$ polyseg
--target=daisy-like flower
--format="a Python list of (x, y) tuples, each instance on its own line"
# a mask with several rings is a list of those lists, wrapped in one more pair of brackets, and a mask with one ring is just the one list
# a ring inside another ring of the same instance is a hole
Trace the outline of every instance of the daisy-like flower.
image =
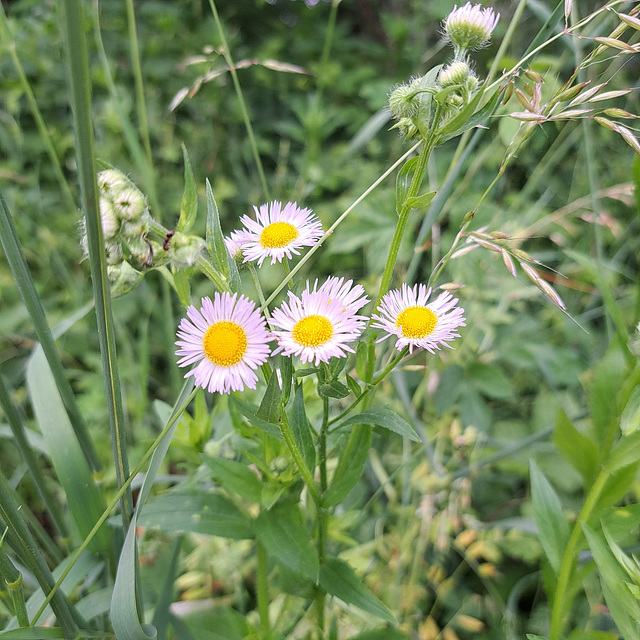
[(195, 384), (211, 392), (228, 393), (242, 390), (245, 386), (255, 390), (257, 377), (254, 371), (267, 360), (271, 350), (268, 343), (271, 339), (267, 329), (265, 319), (261, 316), (254, 303), (243, 295), (215, 292), (213, 303), (209, 297), (203, 297), (200, 311), (191, 305), (187, 310), (187, 318), (182, 319), (179, 326), (176, 356), (182, 356), (177, 365), (182, 367), (198, 363), (185, 377), (194, 376)]
[(245, 230), (235, 230), (228, 236), (224, 238), (225, 245), (232, 259), (239, 258), (242, 254), (243, 248), (245, 243), (250, 236), (250, 234)]
[(323, 234), (321, 223), (311, 210), (298, 208), (297, 203), (288, 202), (284, 207), (278, 200), (258, 207), (254, 207), (257, 220), (253, 220), (248, 216), (243, 216), (240, 221), (244, 225), (248, 237), (242, 248), (245, 262), (257, 260), (260, 267), (266, 258), (271, 257), (271, 264), (282, 261), (285, 256), (290, 260), (294, 254), (299, 255), (298, 249), (305, 246), (313, 246)]
[(431, 291), (423, 284), (410, 287), (404, 283), (402, 289), (389, 291), (383, 298), (378, 309), (380, 315), (374, 313), (372, 326), (388, 332), (378, 342), (394, 335), (398, 337), (396, 348), (401, 351), (407, 345), (411, 354), (414, 348), (423, 348), (433, 353), (442, 346), (453, 348), (447, 343), (460, 335), (455, 330), (461, 326), (465, 326), (464, 311), (461, 307), (457, 307), (458, 300), (448, 292), (441, 293), (433, 302), (427, 304)]
[(443, 24), (445, 39), (452, 43), (456, 52), (456, 56), (464, 52), (481, 48), (489, 43), (492, 33), (496, 26), (499, 19), (499, 14), (495, 14), (492, 8), (482, 9), (481, 5), (472, 5), (468, 2), (459, 8), (455, 5), (453, 10), (447, 17)]
[(332, 357), (346, 357), (347, 353), (353, 353), (353, 349), (347, 344), (358, 338), (364, 328), (366, 321), (365, 317), (357, 315), (356, 311), (368, 302), (363, 289), (360, 285), (353, 286), (351, 281), (344, 283), (342, 279), (330, 278), (318, 289), (316, 280), (312, 290), (308, 282), (300, 298), (289, 291), (289, 301), (282, 303), (281, 307), (274, 310), (271, 319), (271, 324), (283, 330), (271, 332), (279, 345), (273, 354), (281, 352), (285, 355), (295, 355), (300, 357), (302, 363), (313, 362), (316, 366), (321, 362), (327, 363)]

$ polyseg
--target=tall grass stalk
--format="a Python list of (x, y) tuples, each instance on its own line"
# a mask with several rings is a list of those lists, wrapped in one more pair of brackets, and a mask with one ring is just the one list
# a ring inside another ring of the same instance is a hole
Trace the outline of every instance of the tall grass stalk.
[(8, 556), (2, 547), (2, 543), (0, 540), (0, 577), (4, 582), (7, 588), (14, 610), (13, 612), (16, 617), (20, 627), (25, 627), (29, 626), (29, 622), (24, 595), (22, 574), (18, 570)]
[(265, 174), (255, 137), (251, 120), (230, 50), (225, 35), (222, 23), (219, 17), (214, 0), (209, 0), (209, 3), (222, 45), (222, 53), (228, 66), (232, 79), (249, 139), (250, 144), (254, 159), (260, 178), (265, 196), (268, 201), (271, 201), (270, 189)]
[[(84, 31), (84, 13), (82, 0), (64, 0), (63, 32), (65, 39), (71, 94), (71, 103), (74, 117), (79, 176), (82, 195), (82, 202), (86, 223), (93, 292), (95, 304), (104, 383), (118, 488), (122, 488), (129, 474), (121, 392), (117, 365), (116, 346), (107, 273), (102, 229), (98, 203), (91, 108), (91, 89), (89, 75), (86, 35)], [(133, 505), (130, 490), (125, 490), (121, 503), (122, 518), (125, 530), (129, 524)]]
[(77, 405), (75, 396), (65, 375), (64, 370), (56, 349), (54, 340), (27, 264), (22, 252), (10, 212), (0, 191), (0, 241), (18, 289), (27, 309), (36, 333), (50, 367), (79, 443), (90, 467), (95, 471), (102, 471), (102, 464)]

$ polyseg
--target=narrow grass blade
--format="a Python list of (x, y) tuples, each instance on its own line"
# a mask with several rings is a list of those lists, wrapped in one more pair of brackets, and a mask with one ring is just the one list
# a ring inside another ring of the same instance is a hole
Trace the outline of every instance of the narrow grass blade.
[(85, 423), (78, 409), (74, 394), (69, 383), (66, 378), (46, 317), (21, 249), (8, 207), (0, 192), (0, 240), (17, 286), (31, 319), (38, 339), (41, 344), (50, 366), (80, 445), (89, 464), (93, 470), (98, 471), (102, 469), (102, 464), (91, 440)]
[[(82, 0), (64, 0), (63, 28), (70, 81), (71, 99), (75, 125), (77, 162), (82, 194), (82, 207), (85, 215), (91, 272), (105, 389), (118, 487), (122, 486), (129, 474), (120, 385), (117, 367), (115, 340), (100, 214), (98, 208), (98, 197), (93, 142), (93, 134), (91, 108), (91, 89), (89, 75), (87, 45), (84, 27), (84, 10)], [(127, 490), (121, 503), (123, 523), (126, 528), (129, 524), (132, 507), (131, 491)]]
[[(91, 472), (82, 455), (47, 362), (41, 347), (36, 347), (27, 367), (27, 386), (37, 422), (45, 438), (49, 455), (65, 493), (71, 514), (83, 539), (90, 532), (104, 510), (105, 506), (103, 496), (93, 480)], [(93, 540), (89, 548), (94, 551), (107, 552), (110, 546), (110, 538), (107, 528), (103, 527)]]

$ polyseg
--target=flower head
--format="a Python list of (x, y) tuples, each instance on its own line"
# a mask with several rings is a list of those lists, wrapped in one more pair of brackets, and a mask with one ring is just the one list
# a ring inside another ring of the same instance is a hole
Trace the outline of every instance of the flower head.
[(357, 339), (365, 326), (366, 318), (356, 314), (368, 301), (360, 284), (353, 286), (351, 281), (344, 282), (343, 279), (330, 278), (318, 289), (316, 280), (311, 290), (309, 282), (299, 298), (289, 291), (289, 301), (282, 303), (281, 307), (274, 310), (271, 320), (272, 324), (283, 329), (271, 333), (279, 344), (274, 353), (282, 352), (286, 355), (295, 355), (300, 357), (302, 363), (312, 362), (317, 365), (321, 362), (327, 362), (334, 357), (344, 357), (354, 350), (347, 344)]
[(200, 311), (191, 305), (187, 310), (187, 318), (182, 319), (179, 326), (176, 356), (182, 356), (177, 365), (182, 367), (197, 363), (196, 367), (189, 371), (184, 377), (194, 376), (195, 384), (211, 392), (228, 393), (242, 390), (245, 386), (255, 390), (257, 377), (254, 371), (267, 360), (271, 350), (268, 343), (271, 339), (267, 330), (266, 323), (253, 302), (241, 295), (215, 292), (213, 303), (209, 297), (203, 297)]
[(278, 200), (258, 207), (254, 207), (257, 220), (253, 220), (248, 216), (242, 216), (241, 221), (247, 231), (247, 238), (243, 246), (244, 262), (257, 260), (259, 267), (265, 259), (270, 257), (273, 265), (276, 261), (281, 262), (284, 257), (291, 259), (294, 254), (299, 255), (298, 249), (304, 246), (313, 246), (323, 234), (321, 223), (311, 210), (298, 208), (297, 203), (288, 202), (284, 207)]
[(499, 14), (495, 14), (491, 8), (482, 9), (480, 4), (472, 5), (468, 2), (459, 8), (455, 5), (453, 10), (447, 17), (443, 24), (445, 39), (452, 43), (458, 57), (467, 51), (474, 50), (487, 45), (491, 39), (491, 35), (499, 19)]
[(411, 287), (404, 283), (402, 289), (389, 291), (383, 298), (378, 308), (380, 315), (373, 313), (373, 326), (388, 332), (380, 341), (392, 335), (398, 336), (396, 347), (400, 351), (407, 345), (411, 354), (415, 348), (423, 348), (433, 353), (442, 346), (451, 347), (447, 342), (459, 336), (455, 329), (461, 326), (465, 326), (464, 311), (461, 307), (457, 307), (458, 300), (447, 292), (440, 294), (436, 300), (427, 305), (431, 290), (422, 284)]
[(242, 256), (243, 248), (246, 242), (251, 236), (251, 234), (245, 230), (235, 230), (228, 236), (224, 238), (225, 245), (230, 256), (234, 259), (238, 258)]

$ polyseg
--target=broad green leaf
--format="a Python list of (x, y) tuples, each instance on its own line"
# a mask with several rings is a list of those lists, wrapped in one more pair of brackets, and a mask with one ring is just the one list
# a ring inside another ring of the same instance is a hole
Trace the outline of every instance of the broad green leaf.
[(243, 498), (249, 500), (260, 503), (262, 495), (263, 484), (253, 471), (244, 464), (232, 460), (203, 456), (203, 462), (211, 469), (214, 479), (218, 482), (225, 488)]
[[(0, 637), (4, 640), (47, 640), (50, 638), (64, 638), (63, 632), (60, 628), (44, 627), (28, 627), (8, 631), (0, 632)], [(105, 638), (104, 631), (83, 630), (79, 630), (77, 638)]]
[(299, 508), (295, 505), (281, 503), (275, 505), (270, 511), (262, 510), (253, 523), (253, 527), (257, 538), (265, 547), (270, 555), (291, 570), (304, 576), (317, 583), (319, 570), (317, 554), (311, 543), (311, 534), (300, 522), (301, 518)]
[(330, 380), (329, 382), (318, 385), (318, 393), (322, 396), (340, 399), (346, 397), (351, 393), (348, 387), (336, 380)]
[(410, 637), (401, 631), (391, 628), (383, 628), (365, 632), (351, 637), (347, 640), (406, 640)]
[(463, 107), (463, 109), (443, 126), (438, 130), (439, 137), (443, 137), (449, 134), (454, 134), (454, 135), (468, 123), (479, 105), (483, 97), (485, 88), (484, 85), (478, 88), (478, 90), (469, 103)]
[(605, 463), (606, 468), (612, 473), (622, 468), (640, 460), (640, 431), (635, 431), (629, 435), (621, 438), (612, 449)]
[(199, 491), (189, 491), (175, 490), (151, 500), (144, 508), (138, 520), (139, 526), (158, 528), (167, 532), (191, 532), (235, 539), (244, 539), (251, 538), (253, 534), (250, 522), (231, 501), (219, 494)]
[(250, 629), (245, 616), (231, 609), (225, 608), (221, 610), (217, 609), (207, 611), (201, 614), (196, 613), (189, 616), (189, 628), (192, 634), (190, 637), (199, 640), (247, 640), (255, 636), (250, 636)]
[(625, 638), (637, 638), (637, 622), (640, 618), (640, 606), (636, 598), (630, 593), (625, 584), (627, 577), (626, 573), (620, 566), (602, 534), (592, 529), (583, 522), (582, 527), (590, 550), (592, 554), (601, 577), (604, 583), (603, 588), (607, 604), (613, 616), (615, 621)]
[[(407, 194), (412, 181), (418, 159), (417, 156), (408, 160), (403, 166), (398, 174), (396, 182), (396, 209), (398, 213), (402, 207), (403, 207), (407, 198)], [(361, 373), (357, 374), (362, 378)]]
[(160, 593), (155, 606), (152, 624), (157, 629), (158, 640), (166, 640), (170, 622), (170, 605), (175, 599), (175, 582), (177, 575), (178, 561), (182, 537), (178, 536), (172, 543), (171, 554)]
[(362, 391), (361, 387), (357, 381), (353, 377), (346, 373), (346, 378), (348, 386), (351, 392), (357, 397), (361, 396)]
[[(493, 114), (498, 104), (502, 92), (499, 88), (483, 107), (482, 107), (467, 119), (456, 129), (439, 137), (438, 143), (441, 144), (444, 142), (460, 135), (466, 131), (483, 123), (487, 118)], [(448, 128), (454, 122), (451, 121), (446, 128)]]
[(300, 450), (303, 458), (308, 469), (315, 469), (316, 455), (310, 424), (307, 418), (304, 403), (304, 396), (302, 384), (300, 384), (296, 387), (293, 405), (289, 413), (289, 422), (296, 444)]
[(432, 201), (435, 196), (437, 192), (433, 191), (417, 196), (409, 198), (405, 201), (404, 205), (412, 209), (415, 209), (427, 206)]
[(327, 593), (340, 599), (346, 603), (353, 605), (368, 613), (391, 623), (396, 623), (395, 617), (389, 609), (364, 586), (362, 579), (358, 577), (350, 566), (338, 558), (327, 558), (320, 568), (320, 585)]
[(598, 453), (595, 444), (587, 437), (578, 431), (564, 411), (560, 409), (557, 415), (553, 439), (554, 443), (558, 448), (563, 457), (583, 476), (585, 483), (589, 484), (594, 478), (598, 463)]
[(213, 194), (209, 180), (207, 178), (206, 183), (207, 215), (206, 232), (206, 244), (209, 255), (215, 268), (226, 277), (229, 278), (229, 267), (228, 254), (221, 228), (218, 208)]
[(343, 428), (350, 425), (361, 424), (366, 424), (374, 426), (378, 426), (394, 432), (415, 442), (420, 442), (420, 438), (412, 426), (408, 423), (395, 412), (385, 407), (378, 407), (365, 410), (347, 419), (340, 423), (339, 427)]
[(635, 541), (636, 530), (640, 525), (640, 503), (636, 503), (620, 507), (614, 507), (607, 510), (602, 514), (601, 521), (603, 529), (605, 529), (617, 540), (622, 540), (626, 537), (633, 537)]
[(371, 444), (372, 430), (370, 426), (360, 424), (354, 426), (346, 446), (342, 450), (338, 464), (329, 487), (322, 497), (323, 505), (328, 506), (334, 506), (343, 500), (353, 488), (361, 477)]
[[(70, 512), (82, 538), (86, 537), (100, 518), (106, 506), (101, 492), (94, 482), (93, 477), (74, 432), (42, 348), (38, 346), (34, 351), (27, 367), (27, 386), (37, 422), (44, 437), (48, 452), (61, 485), (65, 492)], [(110, 547), (110, 533), (104, 524), (88, 545), (90, 550), (104, 552)]]
[(291, 356), (280, 355), (279, 360), (280, 370), (282, 382), (282, 404), (286, 407), (290, 399), (293, 376), (293, 365)]
[(474, 363), (466, 370), (469, 378), (475, 388), (483, 395), (491, 399), (508, 399), (513, 396), (513, 392), (510, 381), (504, 373), (497, 367), (480, 363)]
[(282, 403), (282, 391), (279, 384), (277, 375), (273, 372), (268, 382), (266, 391), (256, 415), (259, 418), (273, 424), (277, 424), (281, 421)]
[(622, 413), (620, 427), (623, 435), (626, 436), (636, 431), (640, 426), (640, 386), (637, 386), (633, 391), (629, 400)]
[(563, 513), (560, 501), (555, 491), (544, 475), (540, 471), (532, 459), (530, 465), (531, 487), (533, 514), (538, 529), (539, 539), (551, 566), (557, 575), (565, 548), (569, 538), (569, 527)]
[(271, 423), (258, 417), (256, 414), (257, 409), (248, 403), (240, 399), (238, 395), (230, 395), (230, 402), (233, 408), (237, 409), (249, 422), (253, 427), (271, 436), (280, 440), (284, 439), (278, 427)]
[(627, 494), (634, 480), (638, 466), (639, 460), (634, 460), (632, 463), (617, 470), (608, 477), (593, 511), (593, 516), (599, 513), (600, 510), (618, 502)]
[(198, 203), (196, 186), (190, 160), (185, 145), (182, 144), (183, 157), (184, 161), (184, 177), (185, 185), (180, 208), (180, 215), (177, 227), (178, 232), (188, 233), (194, 225), (197, 215)]

